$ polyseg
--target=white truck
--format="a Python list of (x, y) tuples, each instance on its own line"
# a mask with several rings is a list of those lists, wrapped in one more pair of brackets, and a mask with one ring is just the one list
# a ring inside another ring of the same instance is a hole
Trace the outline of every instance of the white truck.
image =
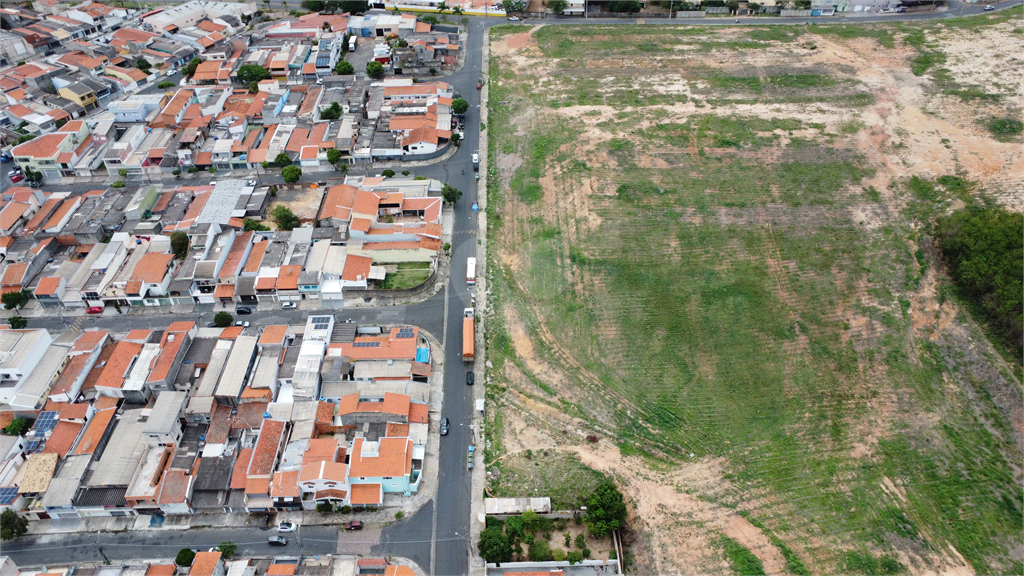
[(467, 259), (466, 278), (467, 285), (471, 286), (475, 285), (476, 271), (476, 257), (470, 257)]

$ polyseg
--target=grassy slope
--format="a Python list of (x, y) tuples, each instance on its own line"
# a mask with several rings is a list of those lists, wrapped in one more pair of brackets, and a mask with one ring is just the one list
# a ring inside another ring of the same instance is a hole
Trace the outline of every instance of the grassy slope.
[[(1004, 457), (1013, 450), (1003, 428), (985, 429), (964, 389), (947, 385), (958, 353), (911, 337), (907, 295), (916, 289), (923, 270), (908, 246), (914, 235), (909, 217), (872, 232), (852, 223), (846, 207), (878, 197), (855, 186), (872, 171), (852, 149), (819, 128), (786, 119), (721, 117), (712, 112), (642, 131), (630, 127), (659, 113), (640, 105), (667, 103), (681, 98), (634, 90), (645, 75), (623, 73), (621, 85), (598, 80), (589, 60), (667, 55), (680, 42), (704, 50), (752, 50), (792, 40), (796, 33), (784, 27), (752, 32), (749, 42), (707, 40), (699, 29), (596, 27), (544, 27), (537, 35), (539, 46), (562, 70), (557, 80), (537, 91), (536, 79), (492, 60), (492, 102), (521, 101), (538, 108), (604, 103), (623, 110), (603, 128), (624, 136), (603, 146), (612, 162), (590, 166), (591, 157), (557, 151), (578, 136), (570, 125), (555, 123), (537, 125), (524, 142), (508, 123), (516, 109), (492, 107), (492, 152), (521, 153), (525, 161), (510, 182), (508, 201), (537, 202), (542, 194), (538, 179), (557, 166), (560, 187), (582, 186), (583, 177), (613, 180), (618, 196), (595, 201), (603, 226), (591, 234), (564, 217), (557, 222), (500, 222), (528, 236), (529, 267), (514, 283), (495, 278), (495, 296), (500, 304), (538, 303), (546, 327), (603, 384), (630, 403), (618, 406), (601, 390), (590, 389), (594, 403), (612, 411), (623, 448), (671, 461), (689, 453), (727, 456), (732, 463), (737, 492), (712, 496), (726, 505), (739, 506), (820, 563), (853, 571), (871, 571), (873, 556), (834, 549), (829, 543), (842, 540), (848, 548), (929, 547), (948, 539), (980, 573), (1021, 569), (1006, 553), (1020, 542), (1022, 499)], [(843, 102), (854, 108), (872, 99), (858, 84), (821, 74), (770, 74), (767, 79), (689, 70), (681, 75), (710, 82), (706, 101)], [(778, 131), (818, 129), (812, 140), (793, 139), (773, 164), (753, 161), (741, 151), (777, 147)], [(721, 212), (745, 217), (768, 203), (785, 206), (784, 215), (770, 226), (718, 219)], [(887, 46), (906, 33), (896, 29), (835, 27), (817, 31), (843, 37), (868, 34)], [(600, 280), (593, 292), (581, 297), (566, 279), (566, 268)], [(848, 455), (876, 427), (881, 440), (873, 456), (856, 459)], [(496, 359), (512, 354), (498, 321), (489, 341)], [(885, 477), (906, 486), (907, 502), (896, 501), (879, 487)], [(879, 331), (853, 330), (844, 318), (851, 314), (872, 319)], [(672, 168), (638, 168), (639, 157), (655, 155)], [(596, 409), (572, 405), (567, 410), (599, 422)], [(599, 337), (605, 324), (615, 326), (618, 338)], [(491, 214), (502, 210), (502, 195), (493, 194)], [(575, 227), (578, 243), (563, 240), (568, 227)]]

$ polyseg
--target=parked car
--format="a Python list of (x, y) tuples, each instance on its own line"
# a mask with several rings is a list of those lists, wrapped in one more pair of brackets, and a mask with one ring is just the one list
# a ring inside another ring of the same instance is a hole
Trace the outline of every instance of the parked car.
[(268, 544), (271, 546), (286, 546), (288, 542), (287, 538), (281, 536), (275, 535), (268, 538)]
[(234, 326), (237, 327), (241, 327), (246, 328), (250, 326), (250, 322), (246, 321), (242, 321), (240, 320), (234, 322)]
[(24, 180), (24, 176), (22, 173), (18, 172), (10, 175), (10, 180), (15, 183), (19, 182), (23, 180)]
[(467, 470), (472, 470), (474, 465), (475, 449), (474, 445), (469, 445), (467, 451)]
[(449, 420), (447, 417), (442, 419), (440, 427), (440, 435), (445, 436), (448, 434), (450, 426)]
[(507, 19), (510, 21), (516, 22), (520, 20), (519, 17), (515, 16), (512, 16)]
[(297, 308), (297, 303), (293, 302), (286, 302), (282, 304), (282, 309), (288, 310)]
[(984, 7), (984, 11), (992, 11), (995, 9), (993, 5), (987, 5)]
[(247, 315), (252, 313), (252, 312), (251, 308), (242, 306), (238, 307), (236, 307), (236, 314), (243, 315)]
[(474, 372), (471, 371), (466, 373), (466, 384), (471, 386), (474, 384), (475, 380), (475, 376)]
[(294, 523), (290, 522), (280, 522), (277, 528), (277, 532), (291, 532), (295, 531), (298, 527), (298, 525)]
[(103, 311), (103, 307), (99, 306), (92, 306), (87, 309), (87, 314), (101, 314)]
[(1, 153), (3, 154), (0, 154), (0, 163), (6, 163), (11, 162), (12, 158), (9, 154), (5, 153)]
[(479, 90), (482, 89), (482, 79), (478, 79), (478, 81), (475, 88)]
[(213, 322), (208, 322), (207, 325), (208, 328), (213, 328), (215, 327), (215, 323)]
[(363, 521), (353, 520), (355, 521), (350, 521), (345, 524), (345, 530), (363, 530)]

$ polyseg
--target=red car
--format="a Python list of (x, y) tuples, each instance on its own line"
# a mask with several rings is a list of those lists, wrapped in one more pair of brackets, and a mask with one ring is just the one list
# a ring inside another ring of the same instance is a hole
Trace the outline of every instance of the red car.
[(345, 524), (345, 530), (363, 530), (363, 521), (350, 521)]
[(18, 172), (19, 173), (12, 174), (10, 177), (11, 181), (15, 183), (20, 181), (24, 179), (24, 175), (22, 173)]
[(103, 307), (97, 306), (92, 306), (87, 309), (87, 314), (101, 314), (103, 311)]
[(476, 87), (479, 91), (482, 87), (482, 80), (478, 80)]

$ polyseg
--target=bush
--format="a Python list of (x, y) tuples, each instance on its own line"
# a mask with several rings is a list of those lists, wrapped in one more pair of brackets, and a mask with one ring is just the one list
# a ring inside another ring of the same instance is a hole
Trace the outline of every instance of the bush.
[(30, 423), (28, 419), (23, 417), (19, 417), (14, 419), (10, 424), (2, 429), (3, 434), (19, 436), (29, 429)]
[(529, 545), (528, 552), (528, 560), (535, 562), (540, 562), (552, 560), (552, 553), (549, 545), (547, 541), (543, 539), (536, 539), (533, 543)]
[(485, 521), (485, 528), (496, 528), (501, 529), (503, 525), (502, 521), (495, 517), (490, 516), (486, 516)]
[(563, 534), (564, 540), (564, 546), (567, 548), (571, 547), (572, 543), (572, 539), (571, 535), (567, 532)]
[(433, 67), (432, 67), (430, 68), (429, 69), (429, 73), (433, 76), (437, 74), (437, 69)]
[(122, 180), (118, 180), (111, 184), (111, 188), (124, 188), (126, 185), (124, 181)]
[(218, 547), (222, 554), (225, 559), (230, 559), (233, 555), (237, 549), (237, 545), (234, 543), (229, 541), (225, 541), (220, 543)]
[(175, 563), (179, 566), (190, 566), (194, 560), (195, 556), (195, 552), (188, 548), (184, 548), (179, 551), (175, 559)]
[(28, 520), (20, 515), (12, 509), (6, 509), (0, 516), (0, 539), (5, 540), (11, 540), (26, 533), (28, 528)]
[(198, 168), (195, 166), (190, 166), (187, 170), (188, 173), (193, 174), (197, 173), (198, 172)]
[(170, 81), (163, 81), (159, 83), (158, 83), (157, 87), (161, 89), (163, 89), (170, 88), (175, 86), (175, 83)]
[(352, 507), (348, 505), (343, 505), (339, 511), (343, 514), (350, 514), (352, 511)]
[(513, 542), (521, 540), (525, 534), (523, 527), (522, 518), (518, 516), (511, 516), (505, 520), (505, 532)]
[(1015, 118), (993, 118), (988, 122), (988, 127), (991, 132), (998, 136), (1010, 136), (1020, 134), (1024, 129), (1024, 122)]
[(583, 548), (582, 550), (582, 554), (585, 559), (589, 559), (591, 555), (591, 550), (588, 548)]
[(582, 554), (579, 550), (574, 550), (568, 552), (566, 559), (571, 564), (576, 564), (582, 562), (583, 558)]
[(214, 327), (225, 328), (231, 326), (233, 322), (233, 316), (229, 312), (221, 311), (217, 312), (214, 318)]
[(28, 322), (24, 317), (19, 316), (13, 316), (8, 319), (9, 324), (10, 328), (15, 330), (27, 328)]
[(277, 205), (271, 212), (271, 216), (277, 223), (279, 229), (286, 230), (292, 230), (300, 226), (301, 223), (299, 218), (286, 206), (282, 205)]
[(393, 170), (387, 169), (383, 171), (382, 172), (382, 176), (389, 178), (395, 176), (396, 173)]
[(403, 176), (408, 176), (410, 173), (410, 171), (408, 170), (403, 170), (402, 173)]
[(401, 520), (404, 516), (404, 512), (400, 510), (395, 513), (395, 519), (397, 520)]
[(586, 546), (586, 541), (585, 536), (582, 532), (576, 536), (575, 541), (575, 548), (583, 550)]
[(257, 221), (247, 218), (243, 218), (243, 231), (269, 231), (269, 227), (266, 226)]
[(188, 235), (184, 232), (179, 230), (172, 233), (170, 238), (171, 248), (178, 259), (184, 259), (188, 253), (190, 241)]
[(560, 548), (555, 549), (551, 550), (552, 559), (557, 562), (565, 561), (566, 555), (566, 551)]
[(176, 167), (173, 171), (172, 169), (172, 176), (173, 174), (176, 178), (180, 176), (182, 172), (181, 169), (177, 168)]
[(316, 505), (316, 510), (318, 513), (325, 514), (333, 512), (333, 504), (326, 502), (321, 502)]

